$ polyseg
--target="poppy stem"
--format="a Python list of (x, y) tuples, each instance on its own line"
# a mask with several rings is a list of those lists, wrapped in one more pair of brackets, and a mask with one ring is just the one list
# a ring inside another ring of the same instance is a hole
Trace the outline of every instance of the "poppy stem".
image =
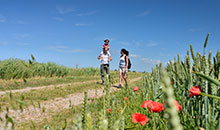
[(209, 97), (215, 99), (220, 100), (220, 97), (215, 96), (203, 93), (200, 93), (200, 95)]

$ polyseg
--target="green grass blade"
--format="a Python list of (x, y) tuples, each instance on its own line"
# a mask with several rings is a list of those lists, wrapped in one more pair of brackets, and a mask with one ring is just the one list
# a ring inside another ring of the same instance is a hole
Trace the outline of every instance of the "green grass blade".
[(209, 31), (206, 37), (206, 39), (204, 45), (204, 50), (206, 48), (209, 37)]
[(220, 86), (220, 82), (216, 79), (213, 78), (209, 76), (207, 76), (198, 72), (192, 72), (195, 74), (198, 76), (199, 76), (205, 79), (214, 84), (218, 86)]

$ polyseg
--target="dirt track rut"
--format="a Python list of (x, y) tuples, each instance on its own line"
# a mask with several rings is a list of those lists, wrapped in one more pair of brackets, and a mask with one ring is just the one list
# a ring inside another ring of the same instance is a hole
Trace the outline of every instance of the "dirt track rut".
[(40, 86), (38, 87), (29, 87), (21, 89), (11, 90), (4, 91), (0, 91), (0, 95), (2, 95), (12, 92), (10, 93), (24, 92), (28, 92), (28, 91), (41, 89), (48, 88), (52, 88), (56, 86), (57, 87), (61, 87), (68, 86), (72, 85), (70, 86), (75, 85), (86, 84), (93, 83), (94, 81), (94, 83), (98, 81), (96, 80), (92, 80), (90, 81), (85, 81), (72, 83), (68, 83), (55, 85)]
[[(36, 121), (40, 121), (46, 117), (50, 117), (51, 113), (56, 113), (63, 110), (63, 109), (67, 109), (70, 108), (70, 102), (71, 100), (71, 105), (75, 106), (79, 105), (83, 103), (84, 93), (77, 93), (69, 95), (66, 97), (62, 97), (56, 98), (52, 100), (46, 101), (41, 103), (41, 108), (31, 106), (27, 108), (24, 109), (22, 113), (20, 110), (9, 110), (9, 116), (13, 118), (16, 123), (19, 123), (29, 121), (31, 120), (35, 122)], [(91, 89), (93, 90), (88, 90), (88, 98), (98, 98), (104, 95), (105, 94), (103, 90), (104, 89)], [(141, 77), (139, 77), (131, 80), (130, 83), (133, 83), (141, 79)], [(110, 92), (120, 90), (114, 87), (111, 87), (111, 91)], [(5, 111), (3, 112), (1, 112), (0, 116), (3, 117), (4, 117), (7, 112)], [(1, 121), (0, 125), (0, 129), (2, 129), (4, 126)], [(42, 112), (42, 107), (46, 108), (45, 109), (45, 112)]]

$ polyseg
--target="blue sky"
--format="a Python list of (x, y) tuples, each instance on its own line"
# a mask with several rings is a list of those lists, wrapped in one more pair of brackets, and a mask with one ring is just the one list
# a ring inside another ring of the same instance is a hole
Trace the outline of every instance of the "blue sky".
[(100, 63), (97, 58), (101, 51), (103, 40), (107, 38), (110, 40), (110, 49), (113, 59), (110, 65), (113, 70), (118, 68), (119, 57), (121, 48), (125, 48), (130, 51), (130, 56), (132, 63), (132, 70), (141, 71), (150, 71), (155, 64), (160, 62), (165, 63), (176, 56), (177, 52), (183, 57), (189, 47), (190, 43), (192, 43), (195, 51), (202, 52), (203, 45), (207, 32), (211, 32), (207, 49), (207, 53), (210, 49), (215, 54), (220, 48), (220, 0), (13, 0), (0, 0), (0, 60), (11, 58), (18, 58), (28, 60), (31, 53), (35, 56), (38, 62), (46, 62), (50, 61), (70, 67), (75, 67), (77, 63), (79, 67), (99, 67)]

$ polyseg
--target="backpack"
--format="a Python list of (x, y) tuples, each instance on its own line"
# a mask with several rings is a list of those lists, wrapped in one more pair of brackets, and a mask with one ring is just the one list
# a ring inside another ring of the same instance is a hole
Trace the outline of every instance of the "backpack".
[[(128, 69), (131, 69), (131, 65), (132, 65), (129, 57), (128, 60)], [(125, 57), (125, 62), (126, 60), (126, 55)]]

